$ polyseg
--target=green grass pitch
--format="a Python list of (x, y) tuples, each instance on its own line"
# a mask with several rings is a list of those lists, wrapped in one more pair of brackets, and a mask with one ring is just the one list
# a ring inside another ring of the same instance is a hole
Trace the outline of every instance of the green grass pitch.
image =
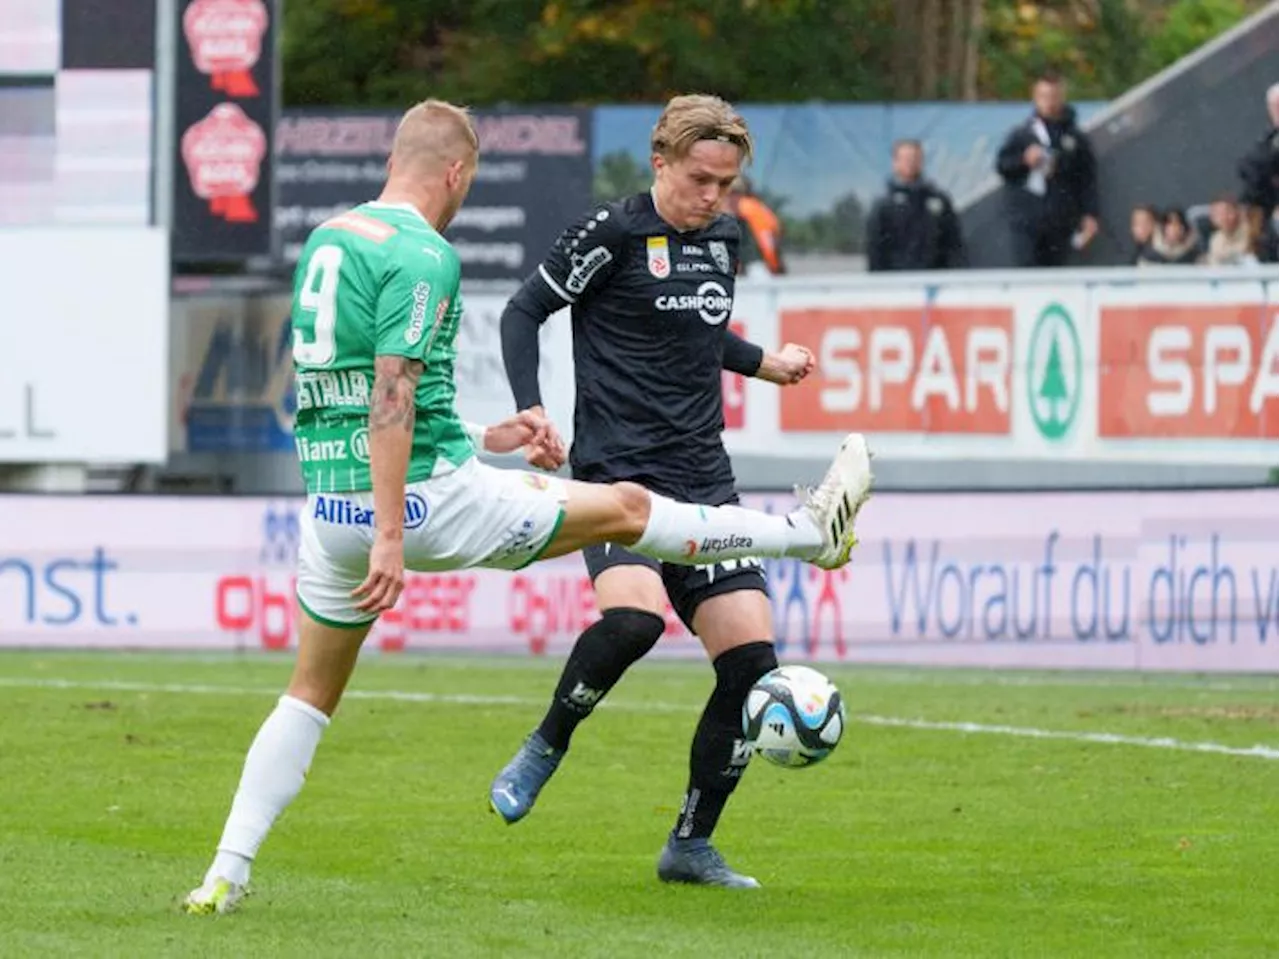
[[(254, 869), (254, 894), (237, 915), (202, 920), (178, 914), (177, 902), (203, 875), (231, 798), (244, 751), (289, 673), (284, 658), (11, 652), (0, 654), (0, 956), (338, 956), (773, 957), (1274, 957), (1277, 952), (1277, 686), (1275, 678), (1213, 678), (829, 668), (856, 718), (829, 762), (796, 772), (753, 762), (716, 836), (732, 865), (761, 879), (765, 889), (745, 892), (662, 886), (654, 863), (683, 791), (690, 735), (712, 681), (706, 664), (641, 663), (578, 734), (572, 752), (528, 820), (509, 828), (487, 811), (487, 783), (541, 714), (560, 665), (554, 661), (368, 656), (321, 746), (304, 792), (270, 836)], [(1175, 748), (1197, 742), (1255, 754)]]

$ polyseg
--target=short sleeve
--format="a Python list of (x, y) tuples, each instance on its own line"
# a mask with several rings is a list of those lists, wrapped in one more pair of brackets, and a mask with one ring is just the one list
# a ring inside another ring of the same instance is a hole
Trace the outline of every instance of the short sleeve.
[(375, 354), (424, 359), (435, 329), (443, 322), (459, 293), (460, 265), (456, 254), (446, 246), (429, 246), (417, 251), (391, 256), (384, 270), (376, 313)]
[(628, 233), (615, 205), (609, 204), (597, 208), (571, 223), (559, 237), (537, 271), (544, 283), (564, 302), (572, 304), (601, 287), (621, 263)]

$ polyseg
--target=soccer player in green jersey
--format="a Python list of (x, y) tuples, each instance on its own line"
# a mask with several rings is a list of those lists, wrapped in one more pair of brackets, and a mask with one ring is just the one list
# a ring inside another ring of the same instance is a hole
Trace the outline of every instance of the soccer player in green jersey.
[(411, 108), (397, 127), (382, 195), (315, 228), (303, 249), (296, 272), (292, 314), (298, 402), (295, 431), (308, 498), (301, 517), (297, 593), (300, 608), (297, 659), (287, 690), (252, 742), (213, 863), (201, 885), (184, 900), (188, 913), (211, 914), (231, 911), (245, 894), (252, 862), (273, 823), (299, 792), (323, 732), (340, 701), (365, 637), (377, 616), (396, 605), (406, 570), (435, 571), (481, 566), (509, 570), (608, 541), (665, 561), (694, 565), (752, 556), (791, 556), (831, 569), (846, 564), (855, 541), (853, 519), (870, 492), (869, 455), (861, 435), (847, 437), (823, 481), (798, 511), (779, 517), (734, 506), (710, 507), (675, 502), (632, 483), (590, 484), (487, 466), (475, 457), (477, 440), (493, 453), (557, 442), (544, 417), (529, 410), (487, 429), (465, 424), (455, 411), (455, 339), (462, 314), (458, 257), (442, 234), (468, 193), (478, 163), (479, 141), (465, 109), (430, 99)]

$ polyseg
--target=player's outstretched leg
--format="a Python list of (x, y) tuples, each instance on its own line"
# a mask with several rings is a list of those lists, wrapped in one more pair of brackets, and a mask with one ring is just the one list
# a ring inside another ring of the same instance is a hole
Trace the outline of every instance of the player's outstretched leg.
[(187, 913), (197, 915), (223, 914), (234, 910), (247, 893), (251, 864), (274, 822), (300, 791), (317, 747), (353, 671), (360, 647), (372, 624), (368, 623), (348, 628), (323, 624), (303, 612), (299, 616), (299, 652), (292, 677), (286, 692), (259, 730), (247, 754), (239, 785), (214, 858), (201, 885), (187, 896), (182, 906)]
[(644, 656), (662, 635), (665, 625), (662, 617), (647, 610), (628, 608), (605, 609), (601, 618), (580, 635), (566, 662), (549, 709), (542, 722), (492, 782), (490, 792), (490, 807), (509, 824), (517, 823), (530, 812), (542, 788), (555, 772), (568, 747), (574, 728), (591, 714), (595, 706), (618, 681), (629, 666)]
[(649, 557), (681, 565), (702, 565), (733, 559), (756, 557), (794, 557), (830, 570), (845, 565), (857, 540), (854, 525), (861, 506), (870, 498), (872, 482), (869, 450), (862, 434), (847, 435), (819, 487), (804, 494), (802, 506), (784, 517), (736, 506), (709, 506), (681, 503), (650, 492), (633, 482), (608, 485), (569, 483), (563, 523), (541, 556), (547, 558), (567, 554), (597, 543), (614, 542)]

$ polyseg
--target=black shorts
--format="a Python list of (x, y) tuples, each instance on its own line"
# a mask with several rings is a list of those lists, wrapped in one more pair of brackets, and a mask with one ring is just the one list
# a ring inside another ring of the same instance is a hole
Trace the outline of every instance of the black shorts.
[(743, 590), (757, 590), (768, 595), (767, 580), (759, 560), (730, 560), (703, 566), (685, 566), (664, 562), (632, 552), (616, 544), (586, 546), (582, 551), (592, 583), (604, 570), (620, 566), (645, 566), (659, 573), (672, 606), (686, 627), (693, 633), (693, 617), (702, 602), (715, 596)]

